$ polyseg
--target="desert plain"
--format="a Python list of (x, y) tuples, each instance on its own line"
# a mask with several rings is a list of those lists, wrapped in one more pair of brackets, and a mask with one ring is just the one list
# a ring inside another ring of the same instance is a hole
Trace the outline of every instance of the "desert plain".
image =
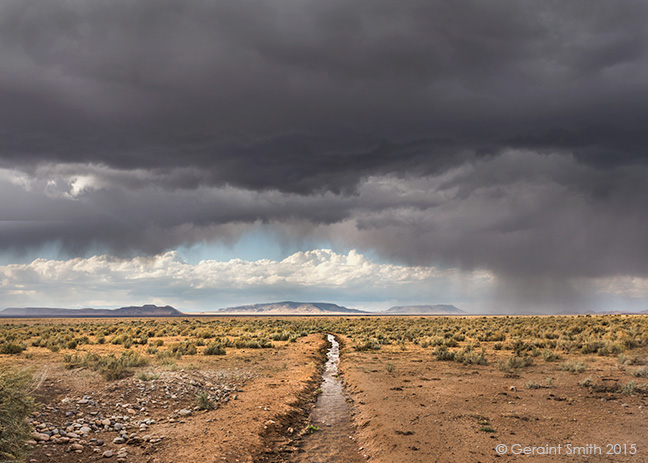
[(351, 412), (349, 419), (354, 452), (344, 461), (401, 462), (497, 462), (648, 461), (648, 428), (645, 421), (648, 402), (648, 316), (603, 315), (599, 316), (400, 317), (199, 317), (116, 319), (8, 319), (0, 321), (0, 360), (4, 384), (11, 375), (23, 375), (23, 394), (34, 401), (27, 413), (28, 426), (17, 447), (0, 434), (4, 459), (19, 458), (32, 463), (110, 461), (142, 463), (328, 461), (326, 456), (306, 453), (308, 439), (317, 434), (327, 442), (327, 428), (314, 425), (310, 414), (316, 405), (328, 345), (325, 334), (333, 334), (341, 345), (338, 377)]

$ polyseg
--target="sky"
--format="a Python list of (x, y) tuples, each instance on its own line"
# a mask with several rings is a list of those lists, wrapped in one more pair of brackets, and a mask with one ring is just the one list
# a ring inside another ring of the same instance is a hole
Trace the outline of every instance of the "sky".
[(207, 310), (234, 305), (285, 300), (323, 301), (377, 311), (395, 305), (448, 303), (475, 313), (542, 313), (648, 309), (648, 27), (648, 3), (640, 0), (506, 1), (365, 0), (349, 1), (98, 0), (3, 0), (0, 9), (0, 307), (115, 307), (148, 303), (169, 304), (185, 310)]

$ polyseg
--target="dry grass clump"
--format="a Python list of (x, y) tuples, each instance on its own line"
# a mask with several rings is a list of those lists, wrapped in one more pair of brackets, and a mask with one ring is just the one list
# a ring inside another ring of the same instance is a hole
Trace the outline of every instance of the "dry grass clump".
[(29, 439), (32, 430), (27, 422), (27, 418), (37, 407), (31, 393), (34, 388), (34, 381), (31, 374), (25, 371), (20, 371), (0, 366), (0, 461), (15, 460), (22, 456), (25, 441)]
[(529, 366), (533, 365), (533, 359), (530, 357), (525, 357), (513, 356), (506, 359), (502, 359), (498, 362), (497, 366), (499, 370), (509, 373)]
[(587, 368), (587, 364), (583, 362), (579, 362), (573, 360), (562, 363), (560, 366), (560, 369), (571, 373), (580, 373), (584, 372)]
[(65, 367), (69, 369), (78, 368), (88, 368), (98, 372), (108, 380), (114, 380), (123, 378), (133, 373), (133, 368), (148, 365), (148, 360), (136, 352), (131, 350), (127, 350), (122, 353), (120, 357), (113, 355), (103, 356), (93, 353), (88, 352), (84, 354), (66, 354), (64, 357)]
[(468, 345), (463, 348), (456, 351), (451, 351), (445, 346), (439, 346), (433, 352), (437, 360), (444, 361), (453, 361), (467, 365), (487, 365), (488, 363), (486, 356), (485, 350), (483, 349), (477, 352), (472, 345)]
[(648, 378), (648, 367), (644, 366), (642, 366), (628, 372), (632, 375), (632, 376), (640, 378)]

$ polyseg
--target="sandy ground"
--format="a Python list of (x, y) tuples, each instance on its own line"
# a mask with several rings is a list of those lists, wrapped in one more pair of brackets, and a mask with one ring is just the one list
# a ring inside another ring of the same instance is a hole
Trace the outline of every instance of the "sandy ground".
[[(358, 440), (367, 459), (376, 462), (509, 462), (520, 461), (557, 462), (588, 461), (648, 462), (647, 396), (602, 392), (577, 384), (590, 376), (601, 390), (636, 379), (618, 369), (615, 357), (582, 356), (589, 365), (588, 371), (576, 374), (560, 371), (559, 363), (536, 360), (536, 364), (513, 374), (500, 371), (493, 366), (466, 366), (453, 362), (441, 362), (433, 358), (429, 350), (412, 346), (403, 351), (399, 348), (385, 348), (377, 352), (345, 352), (341, 365), (347, 390), (354, 403)], [(519, 454), (526, 447), (536, 447), (534, 455)], [(530, 380), (543, 387), (535, 389), (526, 388)], [(498, 444), (506, 445), (499, 456), (496, 450)], [(648, 353), (634, 350), (633, 355)], [(581, 449), (569, 449), (567, 443)]]

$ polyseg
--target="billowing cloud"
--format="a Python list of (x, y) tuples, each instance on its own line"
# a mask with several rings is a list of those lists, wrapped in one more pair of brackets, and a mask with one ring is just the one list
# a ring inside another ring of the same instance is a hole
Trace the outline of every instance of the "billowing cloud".
[(493, 276), (487, 272), (464, 273), (455, 269), (441, 270), (430, 267), (412, 267), (377, 263), (352, 250), (347, 254), (338, 254), (330, 250), (314, 250), (293, 254), (280, 261), (269, 260), (247, 261), (236, 259), (225, 261), (204, 260), (194, 264), (187, 263), (175, 252), (168, 252), (157, 256), (122, 259), (104, 255), (62, 261), (37, 259), (28, 264), (13, 264), (0, 267), (0, 293), (5, 304), (14, 301), (46, 306), (84, 303), (105, 306), (151, 301), (167, 301), (186, 308), (214, 309), (238, 302), (255, 302), (257, 297), (275, 300), (306, 298), (312, 300), (325, 294), (335, 293), (339, 301), (349, 301), (362, 305), (383, 304), (397, 297), (401, 301), (419, 301), (428, 297), (449, 297), (461, 284), (470, 284), (484, 293), (493, 283)]
[(0, 205), (1, 215), (7, 219), (0, 227), (0, 240), (6, 249), (35, 246), (48, 240), (57, 240), (72, 251), (87, 251), (100, 244), (129, 256), (143, 249), (154, 255), (185, 244), (214, 240), (231, 243), (242, 233), (262, 224), (288, 239), (319, 238), (361, 249), (371, 249), (395, 261), (416, 265), (438, 265), (468, 270), (488, 269), (506, 277), (527, 278), (543, 277), (563, 281), (575, 278), (634, 274), (648, 276), (648, 250), (644, 230), (648, 228), (648, 207), (641, 198), (648, 197), (648, 166), (605, 170), (579, 164), (575, 159), (562, 155), (542, 155), (531, 152), (510, 151), (499, 156), (463, 165), (441, 175), (402, 178), (397, 176), (372, 177), (360, 184), (355, 195), (316, 194), (307, 196), (276, 191), (263, 193), (232, 187), (205, 187), (189, 190), (167, 190), (152, 182), (132, 182), (132, 177), (154, 175), (146, 172), (130, 172), (121, 179), (119, 172), (105, 167), (76, 167), (76, 172), (60, 166), (48, 170), (47, 181), (6, 171), (0, 181), (5, 196), (13, 199)]

